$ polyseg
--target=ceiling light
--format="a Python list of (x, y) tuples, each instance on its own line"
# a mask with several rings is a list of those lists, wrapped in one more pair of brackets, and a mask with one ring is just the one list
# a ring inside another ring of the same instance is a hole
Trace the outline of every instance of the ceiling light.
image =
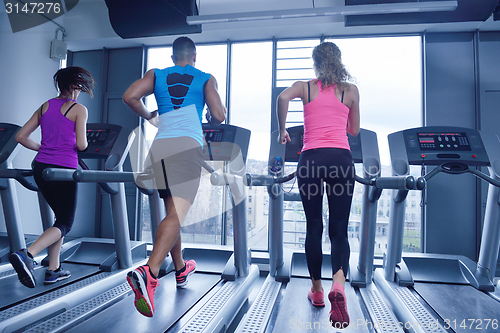
[(192, 25), (215, 23), (236, 22), (242, 21), (265, 20), (322, 16), (349, 15), (362, 15), (379, 14), (404, 13), (442, 11), (452, 11), (456, 9), (458, 5), (457, 0), (448, 0), (444, 1), (433, 1), (417, 2), (395, 3), (360, 5), (356, 5), (329, 7), (312, 8), (281, 10), (232, 13), (207, 15), (187, 16), (187, 24)]

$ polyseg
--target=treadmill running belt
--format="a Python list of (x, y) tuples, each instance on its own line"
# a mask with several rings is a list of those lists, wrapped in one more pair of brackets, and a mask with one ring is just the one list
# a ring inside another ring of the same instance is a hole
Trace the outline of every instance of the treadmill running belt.
[(44, 279), (46, 268), (47, 267), (35, 266), (35, 276), (37, 284), (34, 289), (26, 287), (20, 283), (17, 274), (6, 277), (1, 280), (0, 287), (0, 293), (2, 296), (0, 299), (0, 309), (40, 294), (42, 294), (57, 288), (60, 288), (75, 281), (99, 272), (99, 266), (83, 265), (79, 265), (67, 263), (63, 263), (62, 267), (71, 272), (71, 277), (62, 281), (49, 285), (44, 285)]
[[(484, 293), (469, 285), (434, 284), (432, 283), (415, 283), (414, 288), (417, 292), (439, 315), (450, 327), (454, 332), (469, 332), (472, 330), (479, 330), (482, 332), (499, 332), (500, 310), (500, 303)], [(496, 320), (497, 325), (492, 321)]]
[[(311, 283), (310, 279), (302, 278), (292, 278), (285, 289), (276, 321), (274, 325), (273, 333), (308, 332), (333, 332), (337, 331), (329, 324), (329, 313), (331, 306), (327, 296), (332, 283), (331, 280), (323, 281), (323, 287), (325, 291), (325, 307), (314, 307), (307, 298), (307, 294), (311, 287)], [(348, 328), (339, 331), (344, 333), (349, 332), (369, 332), (365, 323), (365, 318), (359, 304), (359, 299), (347, 281), (346, 286), (347, 305), (351, 323)]]
[(134, 297), (133, 293), (114, 305), (104, 310), (75, 327), (67, 331), (70, 332), (104, 332), (108, 333), (117, 332), (132, 332), (136, 333), (145, 332), (164, 332), (176, 322), (205, 294), (220, 281), (220, 275), (216, 274), (208, 274), (196, 273), (190, 276), (187, 287), (183, 289), (177, 289), (174, 274), (173, 272), (160, 279), (160, 286), (156, 288), (155, 299), (155, 313), (152, 318), (148, 318), (140, 314), (134, 306)]

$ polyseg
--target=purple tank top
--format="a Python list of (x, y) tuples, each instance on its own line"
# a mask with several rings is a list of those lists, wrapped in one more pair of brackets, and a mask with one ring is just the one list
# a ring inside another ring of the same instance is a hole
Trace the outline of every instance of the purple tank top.
[(66, 117), (61, 112), (61, 106), (69, 100), (55, 98), (48, 101), (49, 105), (48, 110), (40, 117), (41, 135), (41, 146), (35, 160), (42, 163), (52, 164), (70, 168), (77, 168), (78, 164), (78, 160), (76, 140), (75, 123)]

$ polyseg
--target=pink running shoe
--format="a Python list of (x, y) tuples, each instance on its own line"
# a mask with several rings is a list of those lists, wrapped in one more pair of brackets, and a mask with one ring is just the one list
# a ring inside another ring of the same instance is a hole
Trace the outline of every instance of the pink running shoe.
[(328, 295), (332, 307), (330, 313), (330, 322), (333, 327), (339, 329), (348, 328), (350, 321), (347, 309), (347, 305), (346, 298), (344, 291), (344, 287), (338, 282), (334, 282), (332, 286), (331, 290)]
[(127, 273), (127, 280), (129, 284), (134, 292), (135, 296), (134, 304), (137, 310), (143, 315), (147, 317), (153, 317), (155, 309), (154, 306), (154, 297), (156, 288), (159, 284), (158, 279), (152, 277), (150, 271), (149, 266), (143, 265), (134, 270)]
[(311, 288), (308, 293), (308, 299), (311, 301), (312, 305), (319, 307), (323, 307), (325, 306), (324, 299), (324, 292), (322, 288), (322, 290), (318, 292), (314, 292), (311, 286)]
[(196, 264), (194, 260), (190, 260), (188, 261), (184, 261), (185, 265), (185, 267), (179, 271), (176, 271), (175, 276), (176, 278), (177, 288), (185, 288), (188, 282), (187, 278), (192, 274), (194, 273), (196, 268)]

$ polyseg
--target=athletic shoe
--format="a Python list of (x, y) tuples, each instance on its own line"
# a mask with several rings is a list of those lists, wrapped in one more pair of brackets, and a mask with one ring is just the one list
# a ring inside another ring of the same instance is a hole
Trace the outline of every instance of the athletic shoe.
[(18, 275), (19, 281), (24, 285), (30, 288), (34, 288), (36, 284), (33, 265), (37, 263), (31, 258), (28, 255), (27, 249), (23, 249), (18, 251), (14, 252), (9, 255), (9, 260)]
[(61, 268), (63, 267), (59, 267), (59, 269), (55, 270), (55, 271), (47, 269), (45, 273), (44, 285), (45, 284), (51, 284), (68, 278), (71, 277), (71, 273), (68, 271)]
[(143, 265), (134, 270), (127, 273), (127, 280), (133, 291), (134, 291), (135, 297), (134, 305), (139, 312), (145, 316), (150, 317), (154, 315), (155, 308), (154, 307), (154, 297), (156, 288), (159, 284), (158, 280), (151, 275), (150, 270), (148, 265)]
[(339, 282), (334, 282), (328, 296), (332, 307), (330, 313), (330, 322), (333, 327), (338, 329), (347, 328), (349, 325), (350, 320), (348, 315), (346, 297), (344, 292), (344, 288)]
[(185, 288), (188, 282), (188, 277), (195, 272), (196, 266), (196, 264), (194, 260), (190, 260), (188, 261), (184, 261), (185, 265), (185, 267), (179, 271), (176, 271), (175, 276), (176, 278), (177, 288)]
[(308, 298), (314, 306), (321, 307), (325, 306), (324, 299), (324, 293), (323, 288), (321, 291), (315, 292), (312, 290), (312, 286), (308, 293)]

